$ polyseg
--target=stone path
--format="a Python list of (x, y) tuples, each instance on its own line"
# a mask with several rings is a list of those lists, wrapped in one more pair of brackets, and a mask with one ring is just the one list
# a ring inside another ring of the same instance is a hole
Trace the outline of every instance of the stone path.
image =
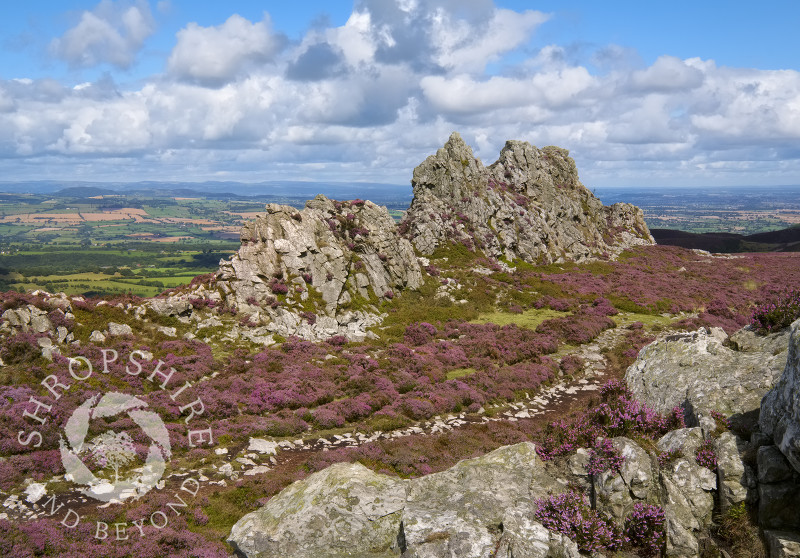
[[(593, 342), (576, 348), (569, 353), (579, 356), (586, 363), (580, 377), (559, 382), (519, 401), (494, 407), (490, 417), (483, 408), (476, 414), (461, 413), (435, 417), (405, 428), (389, 432), (376, 431), (370, 434), (355, 432), (316, 438), (276, 441), (251, 438), (248, 446), (235, 453), (224, 447), (217, 447), (214, 453), (224, 461), (201, 469), (173, 473), (160, 481), (159, 488), (180, 482), (190, 476), (208, 484), (225, 486), (230, 481), (266, 473), (288, 460), (298, 452), (324, 452), (337, 448), (358, 446), (379, 440), (395, 439), (413, 435), (435, 435), (463, 427), (470, 424), (498, 421), (514, 422), (523, 419), (528, 419), (554, 412), (555, 408), (584, 392), (598, 391), (605, 381), (606, 360), (601, 348), (613, 346), (625, 335), (625, 328), (617, 327), (603, 332)], [(49, 514), (53, 506), (46, 488), (49, 483), (63, 481), (63, 476), (57, 476), (44, 483), (30, 483), (22, 495), (8, 495), (0, 492), (0, 519), (32, 519)], [(78, 491), (58, 495), (58, 503), (74, 509), (95, 503)]]

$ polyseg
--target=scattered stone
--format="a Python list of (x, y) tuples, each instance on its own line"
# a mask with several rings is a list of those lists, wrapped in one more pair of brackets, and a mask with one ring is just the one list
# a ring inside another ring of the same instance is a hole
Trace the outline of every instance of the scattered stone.
[(94, 329), (90, 335), (89, 340), (89, 341), (93, 343), (101, 343), (105, 342), (106, 338), (104, 334), (99, 331), (95, 330)]
[(281, 446), (281, 443), (258, 438), (250, 438), (249, 440), (248, 451), (252, 451), (268, 455), (277, 455), (277, 448)]
[(159, 326), (156, 330), (163, 334), (170, 337), (177, 337), (177, 328), (173, 327)]
[(27, 486), (24, 492), (26, 496), (26, 501), (29, 503), (35, 503), (41, 500), (47, 493), (46, 489), (46, 485), (41, 483), (32, 483)]
[(119, 336), (132, 335), (133, 333), (132, 329), (129, 325), (125, 324), (120, 324), (113, 322), (108, 322), (108, 334), (112, 336)]

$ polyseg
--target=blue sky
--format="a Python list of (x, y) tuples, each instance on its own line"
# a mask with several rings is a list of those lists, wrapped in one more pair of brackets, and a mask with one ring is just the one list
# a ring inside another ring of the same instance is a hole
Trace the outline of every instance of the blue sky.
[(384, 0), (279, 2), (159, 0), (39, 1), (5, 5), (0, 27), (0, 164), (3, 180), (277, 180), (371, 181), (408, 184), (412, 169), (457, 129), (487, 165), (493, 162), (506, 139), (521, 139), (540, 146), (555, 144), (570, 150), (587, 187), (767, 184), (800, 184), (800, 2), (676, 1), (664, 3), (618, 1)]

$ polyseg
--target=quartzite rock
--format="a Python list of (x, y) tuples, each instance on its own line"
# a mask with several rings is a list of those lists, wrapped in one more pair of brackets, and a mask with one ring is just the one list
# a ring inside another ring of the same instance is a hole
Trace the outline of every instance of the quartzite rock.
[[(242, 245), (237, 254), (222, 262), (217, 275), (216, 287), (224, 293), (228, 305), (246, 311), (253, 320), (272, 323), (276, 333), (322, 339), (338, 333), (359, 340), (364, 338), (366, 328), (381, 321), (374, 303), (391, 298), (405, 289), (417, 289), (422, 283), (422, 274), (411, 243), (399, 235), (393, 220), (386, 209), (369, 201), (338, 202), (319, 195), (299, 211), (289, 206), (267, 204), (265, 213), (244, 226), (241, 233)], [(317, 323), (317, 317), (335, 318), (333, 329), (330, 321)], [(364, 310), (347, 310), (358, 301)], [(303, 316), (303, 309), (314, 315), (313, 320)], [(284, 309), (276, 305), (281, 299)]]
[(747, 500), (751, 479), (747, 472), (746, 467), (740, 455), (745, 450), (745, 444), (743, 440), (739, 439), (731, 432), (723, 432), (715, 442), (715, 450), (717, 458), (717, 471), (720, 506), (725, 513), (729, 508)]
[(626, 371), (625, 380), (636, 398), (661, 413), (668, 413), (674, 406), (683, 406), (689, 413), (690, 421), (701, 416), (708, 416), (713, 409), (727, 416), (740, 415), (758, 410), (762, 398), (778, 379), (786, 361), (786, 352), (773, 353), (772, 348), (785, 333), (762, 338), (765, 351), (759, 351), (753, 346), (750, 351), (736, 351), (724, 345), (724, 332), (720, 330), (711, 332), (703, 328), (694, 332), (672, 334), (652, 343), (641, 350), (637, 359)]
[(613, 257), (631, 246), (654, 244), (640, 209), (627, 203), (606, 207), (579, 182), (575, 164), (566, 150), (556, 147), (537, 148), (525, 142), (508, 141), (494, 164), (486, 168), (459, 135), (454, 132), (444, 146), (415, 169), (412, 180), (414, 198), (401, 226), (405, 234), (422, 254), (431, 254), (439, 245), (454, 241), (481, 248), (486, 254), (511, 261), (518, 259), (532, 263), (545, 262), (580, 261), (605, 255)]
[(375, 473), (358, 464), (337, 464), (293, 484), (274, 497), (262, 508), (243, 517), (234, 526), (228, 540), (240, 553), (249, 558), (292, 558), (319, 557), (384, 558), (402, 556), (406, 558), (488, 558), (492, 556), (508, 558), (579, 558), (577, 546), (565, 537), (551, 532), (533, 519), (534, 499), (564, 488), (545, 471), (530, 442), (500, 448), (482, 457), (463, 461), (448, 470), (412, 480), (402, 480)]
[(800, 472), (800, 319), (792, 323), (789, 343), (788, 354), (783, 373), (773, 389), (762, 400), (759, 424), (762, 432), (770, 436), (786, 457), (796, 471)]
[(399, 556), (398, 534), (401, 530), (401, 517), (406, 498), (407, 482), (384, 475), (379, 475), (359, 464), (336, 464), (288, 487), (257, 511), (246, 515), (234, 525), (228, 540), (237, 551), (249, 557), (317, 558), (321, 556), (364, 558)]
[[(479, 458), (462, 461), (448, 470), (414, 479), (409, 484), (408, 498), (403, 514), (404, 537), (409, 557), (421, 558), (458, 557), (490, 557), (498, 546), (505, 523), (505, 516), (512, 510), (530, 513), (534, 509), (533, 498), (546, 496), (549, 490), (560, 491), (561, 487), (545, 472), (541, 461), (537, 458), (533, 444), (524, 443), (502, 448)], [(531, 526), (517, 523), (524, 532)], [(515, 540), (507, 540), (513, 547)], [(513, 556), (521, 555), (514, 551)]]
[(621, 525), (632, 509), (634, 504), (634, 499), (644, 500), (657, 490), (652, 471), (653, 462), (647, 452), (630, 439), (623, 437), (612, 438), (613, 447), (624, 459), (619, 471), (611, 470), (596, 475), (595, 490), (597, 501), (597, 506), (607, 512)]

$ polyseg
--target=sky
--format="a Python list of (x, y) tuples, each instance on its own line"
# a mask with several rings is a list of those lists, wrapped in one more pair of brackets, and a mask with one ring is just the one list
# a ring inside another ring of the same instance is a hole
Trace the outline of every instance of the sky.
[(536, 146), (556, 145), (570, 150), (586, 187), (633, 186), (665, 187), (800, 184), (800, 2), (791, 0), (756, 3), (735, 0), (609, 1), (428, 0), (286, 1), (112, 0), (40, 0), (5, 4), (0, 22), (0, 181), (261, 181), (280, 180), (409, 183), (413, 168), (442, 145), (457, 130), (486, 165), (493, 163), (507, 139), (525, 140)]

